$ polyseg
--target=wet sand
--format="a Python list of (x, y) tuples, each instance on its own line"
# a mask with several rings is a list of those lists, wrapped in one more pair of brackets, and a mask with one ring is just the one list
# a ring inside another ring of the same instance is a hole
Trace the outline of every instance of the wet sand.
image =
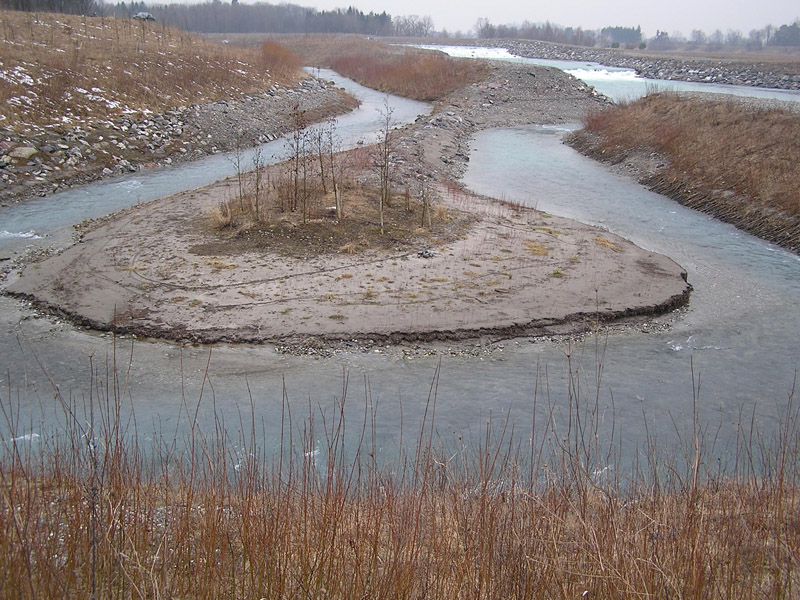
[[(687, 302), (691, 288), (683, 269), (667, 257), (649, 252), (623, 239), (588, 225), (470, 194), (446, 182), (447, 170), (431, 173), (432, 193), (448, 211), (469, 211), (474, 225), (455, 242), (394, 251), (367, 249), (354, 254), (332, 253), (293, 259), (255, 250), (217, 256), (199, 255), (191, 249), (209, 238), (208, 214), (222, 200), (234, 196), (232, 180), (134, 207), (107, 219), (84, 234), (80, 241), (60, 254), (27, 266), (20, 276), (10, 282), (6, 290), (91, 328), (183, 341), (297, 343), (306, 339), (387, 342), (476, 339), (485, 336), (544, 335), (585, 331), (601, 323), (641, 315), (661, 314)], [(438, 131), (422, 123), (403, 134), (426, 150), (427, 162), (414, 168), (430, 170), (443, 151), (460, 147), (451, 141), (465, 131)], [(480, 127), (500, 124), (483, 118)], [(439, 112), (453, 108), (443, 102)]]

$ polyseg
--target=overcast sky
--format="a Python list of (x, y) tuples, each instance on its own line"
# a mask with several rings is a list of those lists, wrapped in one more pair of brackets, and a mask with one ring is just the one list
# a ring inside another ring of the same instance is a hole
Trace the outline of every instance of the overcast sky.
[(737, 29), (746, 36), (753, 29), (759, 29), (767, 25), (792, 24), (800, 15), (800, 4), (795, 0), (679, 0), (648, 2), (641, 0), (553, 0), (538, 3), (522, 0), (354, 0), (349, 2), (338, 0), (291, 0), (292, 3), (324, 10), (353, 6), (365, 12), (386, 12), (396, 16), (418, 15), (431, 17), (437, 30), (446, 29), (451, 32), (459, 30), (465, 33), (473, 28), (478, 18), (485, 17), (493, 24), (520, 24), (526, 20), (535, 23), (549, 21), (558, 25), (596, 29), (608, 26), (641, 26), (645, 35), (650, 38), (660, 29), (672, 34), (678, 31), (688, 38), (693, 29), (702, 29), (708, 34), (719, 28), (724, 34), (729, 29)]

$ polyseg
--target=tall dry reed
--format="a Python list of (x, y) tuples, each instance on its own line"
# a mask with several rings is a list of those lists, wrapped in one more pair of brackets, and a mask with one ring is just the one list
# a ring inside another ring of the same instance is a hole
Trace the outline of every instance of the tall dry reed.
[[(358, 402), (361, 416), (353, 421), (346, 374), (340, 394), (326, 407), (312, 408), (300, 418), (285, 395), (276, 444), (270, 447), (253, 403), (236, 430), (223, 426), (224, 416), (216, 413), (204, 428), (196, 420), (210, 388), (204, 380), (199, 399), (181, 399), (183, 427), (157, 433), (146, 447), (134, 417), (121, 408), (126, 376), (113, 366), (96, 368), (85, 402), (54, 392), (64, 414), (62, 430), (35, 440), (22, 437), (19, 406), (6, 395), (0, 403), (5, 422), (0, 471), (0, 572), (3, 597), (177, 598), (792, 598), (799, 594), (800, 528), (797, 517), (800, 429), (792, 392), (775, 438), (754, 436), (743, 423), (736, 465), (725, 477), (707, 470), (702, 427), (695, 420), (681, 453), (659, 457), (655, 439), (643, 462), (625, 466), (614, 458), (614, 441), (602, 442), (598, 397), (581, 391), (581, 374), (571, 366), (565, 403), (552, 400), (545, 381), (536, 382), (532, 418), (542, 417), (531, 439), (519, 444), (509, 419), (491, 422), (472, 439), (444, 440), (437, 436), (438, 373), (434, 376), (418, 431), (391, 460), (380, 461), (375, 434), (378, 415), (368, 394)], [(602, 360), (594, 375), (601, 379)]]

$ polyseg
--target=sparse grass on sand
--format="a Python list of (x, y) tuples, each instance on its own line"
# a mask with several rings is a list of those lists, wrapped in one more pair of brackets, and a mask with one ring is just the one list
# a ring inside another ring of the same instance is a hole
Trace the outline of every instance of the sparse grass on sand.
[(673, 196), (691, 206), (712, 214), (796, 251), (800, 249), (800, 195), (797, 190), (800, 176), (800, 113), (776, 108), (758, 108), (733, 101), (700, 99), (672, 93), (656, 93), (631, 103), (625, 103), (591, 114), (585, 122), (585, 130), (594, 136), (586, 139), (579, 132), (575, 145), (601, 160), (620, 161), (633, 152), (660, 155), (665, 165), (647, 182), (657, 191)]
[(261, 175), (264, 182), (257, 200), (253, 185), (254, 173), (244, 176), (244, 193), (241, 199), (235, 195), (211, 210), (205, 225), (209, 234), (205, 242), (194, 246), (192, 251), (197, 254), (232, 255), (254, 250), (301, 258), (329, 253), (354, 254), (364, 250), (415, 251), (425, 247), (446, 244), (463, 235), (474, 221), (474, 217), (465, 212), (452, 211), (441, 205), (429, 206), (429, 217), (420, 199), (394, 189), (384, 210), (385, 226), (381, 235), (378, 200), (380, 191), (376, 183), (368, 183), (371, 173), (366, 165), (371, 148), (358, 148), (339, 155), (341, 174), (338, 190), (343, 209), (342, 219), (337, 218), (334, 195), (329, 181), (325, 190), (317, 173), (308, 176), (304, 190), (306, 200), (291, 210), (292, 186), (285, 172), (286, 164), (273, 166)]
[[(651, 439), (634, 465), (614, 464), (615, 442), (598, 443), (599, 412), (592, 401), (571, 393), (567, 409), (548, 408), (550, 425), (522, 444), (515, 441), (508, 426), (496, 431), (490, 423), (472, 438), (442, 440), (435, 434), (436, 394), (431, 393), (420, 429), (400, 455), (387, 459), (374, 442), (375, 413), (369, 398), (353, 411), (343, 396), (299, 420), (285, 404), (283, 425), (268, 438), (259, 425), (243, 425), (238, 433), (225, 429), (219, 414), (208, 432), (194, 422), (202, 399), (182, 402), (182, 428), (159, 434), (144, 447), (113, 391), (125, 375), (112, 382), (92, 381), (94, 393), (83, 404), (54, 391), (65, 410), (65, 425), (58, 435), (35, 437), (18, 420), (16, 401), (0, 396), (6, 436), (0, 447), (0, 566), (4, 598), (331, 598), (420, 598), (439, 599), (500, 598), (627, 599), (656, 598), (796, 598), (800, 589), (800, 480), (800, 430), (791, 397), (774, 440), (760, 437), (744, 422), (726, 476), (704, 452), (709, 443), (699, 426), (672, 455), (660, 455), (658, 440)], [(344, 423), (353, 412), (362, 414), (363, 424)], [(258, 420), (255, 408), (240, 421)]]
[(45, 128), (72, 127), (99, 119), (109, 119), (127, 114), (160, 113), (169, 108), (235, 98), (267, 89), (274, 82), (286, 83), (297, 80), (299, 61), (287, 51), (280, 53), (274, 48), (241, 48), (210, 42), (192, 34), (151, 22), (98, 17), (85, 17), (57, 14), (1, 11), (0, 19), (0, 126), (18, 134), (36, 133)]

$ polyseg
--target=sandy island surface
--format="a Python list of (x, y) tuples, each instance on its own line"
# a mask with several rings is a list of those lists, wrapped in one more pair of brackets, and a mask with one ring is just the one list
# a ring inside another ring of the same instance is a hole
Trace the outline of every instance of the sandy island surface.
[(294, 342), (309, 339), (387, 342), (472, 339), (485, 335), (535, 335), (583, 331), (601, 322), (632, 316), (663, 313), (687, 302), (691, 287), (682, 268), (667, 257), (644, 250), (612, 234), (584, 224), (469, 194), (448, 183), (463, 167), (463, 147), (474, 130), (491, 126), (574, 121), (598, 102), (596, 97), (578, 81), (551, 69), (504, 65), (486, 82), (458, 92), (437, 106), (435, 114), (402, 131), (402, 176), (425, 174), (439, 204), (457, 214), (469, 213), (471, 226), (449, 241), (388, 249), (367, 249), (354, 253), (329, 253), (293, 258), (252, 250), (217, 255), (198, 254), (194, 248), (208, 240), (207, 213), (232, 193), (230, 180), (125, 210), (86, 232), (76, 244), (57, 255), (30, 265), (6, 289), (88, 327), (184, 341)]

